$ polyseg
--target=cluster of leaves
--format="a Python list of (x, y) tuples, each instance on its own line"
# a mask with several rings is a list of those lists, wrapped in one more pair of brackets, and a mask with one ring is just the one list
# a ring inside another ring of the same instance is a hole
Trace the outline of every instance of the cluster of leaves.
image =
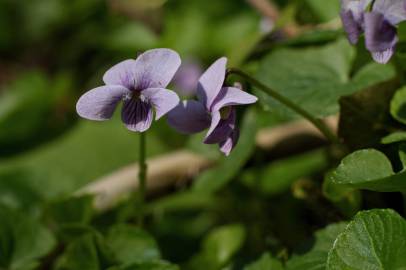
[[(260, 31), (260, 16), (244, 1), (214, 1), (209, 6), (205, 0), (128, 0), (106, 1), (84, 0), (34, 0), (29, 5), (23, 1), (0, 0), (0, 96), (0, 269), (130, 270), (221, 269), (271, 270), (360, 269), (403, 269), (406, 265), (405, 256), (406, 220), (398, 214), (406, 210), (400, 195), (406, 193), (406, 112), (406, 91), (404, 87), (406, 35), (406, 25), (399, 25), (399, 44), (396, 57), (390, 65), (372, 63), (365, 47), (351, 47), (340, 30), (325, 30), (309, 26), (338, 20), (339, 6), (336, 0), (275, 1), (281, 10), (281, 19), (276, 25), (276, 34), (269, 35)], [(148, 156), (154, 156), (184, 146), (216, 161), (216, 165), (197, 176), (190, 185), (177, 187), (149, 200), (144, 211), (148, 217), (144, 229), (137, 227), (132, 217), (137, 214), (133, 200), (126, 200), (107, 212), (98, 213), (93, 210), (92, 197), (77, 197), (74, 192), (86, 184), (137, 159), (137, 139), (123, 128), (117, 119), (105, 123), (75, 122), (74, 102), (80, 93), (100, 83), (95, 81), (108, 66), (125, 58), (134, 58), (133, 53), (155, 47), (169, 47), (179, 51), (182, 57), (198, 58), (208, 63), (222, 54), (229, 58), (231, 66), (240, 66), (265, 84), (319, 118), (340, 113), (339, 135), (346, 148), (338, 149), (315, 137), (289, 138), (269, 150), (256, 147), (255, 135), (260, 128), (271, 128), (299, 117), (263, 93), (247, 84), (245, 88), (260, 97), (260, 106), (241, 111), (239, 143), (229, 158), (219, 157), (218, 151), (201, 144), (201, 134), (186, 141), (161, 122), (148, 134)], [(287, 25), (310, 30), (288, 39), (277, 31)]]

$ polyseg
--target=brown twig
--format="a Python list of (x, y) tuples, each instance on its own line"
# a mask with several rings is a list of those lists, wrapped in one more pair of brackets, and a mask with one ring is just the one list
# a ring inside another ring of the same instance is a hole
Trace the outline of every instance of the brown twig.
[[(147, 161), (148, 166), (147, 181), (148, 192), (155, 191), (171, 185), (183, 179), (192, 177), (202, 170), (210, 166), (212, 161), (189, 151), (182, 150), (160, 156)], [(90, 194), (95, 195), (95, 208), (102, 211), (110, 208), (116, 204), (121, 198), (126, 196), (135, 190), (137, 190), (139, 185), (138, 176), (139, 169), (138, 164), (130, 165), (108, 175), (96, 180), (78, 191), (76, 195)]]
[[(259, 147), (263, 149), (270, 149), (274, 146), (288, 137), (300, 135), (310, 135), (317, 136), (321, 138), (324, 138), (323, 134), (316, 128), (310, 122), (302, 120), (291, 122), (280, 126), (261, 129), (257, 134), (256, 138), (256, 142)], [(335, 133), (337, 133), (338, 120), (338, 116), (332, 116), (323, 120), (330, 129)]]
[(260, 13), (264, 16), (269, 18), (274, 21), (278, 20), (280, 14), (278, 9), (271, 1), (265, 0), (248, 0), (249, 4), (253, 7)]
[[(172, 186), (183, 180), (191, 178), (203, 170), (213, 165), (213, 162), (204, 157), (186, 150), (180, 150), (151, 159), (147, 161), (149, 170), (147, 176), (147, 185), (149, 193)], [(94, 205), (97, 210), (102, 211), (110, 209), (123, 198), (127, 197), (132, 192), (138, 188), (138, 164), (130, 165), (108, 175), (94, 181), (76, 192), (76, 195), (90, 194), (95, 195)], [(272, 128), (261, 129), (256, 136), (256, 141), (259, 148), (266, 149), (270, 149), (288, 137), (298, 135), (312, 135), (322, 137), (322, 134), (312, 125), (305, 120), (301, 120)], [(337, 115), (324, 120), (331, 129), (335, 131), (337, 130), (338, 119)]]

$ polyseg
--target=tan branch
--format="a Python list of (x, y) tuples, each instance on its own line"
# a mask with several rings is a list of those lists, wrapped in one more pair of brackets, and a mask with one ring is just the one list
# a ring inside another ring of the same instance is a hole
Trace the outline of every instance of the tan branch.
[[(149, 193), (172, 185), (178, 181), (195, 176), (202, 170), (210, 166), (212, 162), (205, 158), (189, 151), (177, 151), (154, 158), (147, 161), (148, 170), (147, 177), (147, 187)], [(130, 165), (108, 175), (96, 180), (78, 191), (76, 195), (90, 194), (95, 195), (95, 207), (99, 210), (105, 210), (115, 205), (119, 199), (138, 189), (138, 164)]]
[[(192, 178), (203, 170), (213, 165), (213, 162), (195, 153), (185, 150), (170, 153), (148, 160), (147, 189), (151, 192), (172, 186), (181, 181)], [(138, 164), (127, 166), (99, 179), (97, 179), (88, 185), (79, 190), (76, 195), (90, 194), (95, 195), (95, 209), (102, 211), (112, 208), (118, 202), (133, 192), (138, 189)], [(258, 132), (256, 139), (258, 147), (265, 149), (270, 149), (285, 139), (291, 136), (307, 134), (322, 137), (322, 134), (312, 125), (306, 121), (302, 120), (275, 127), (263, 129)], [(326, 123), (334, 130), (336, 130), (338, 121), (338, 116), (325, 118)]]

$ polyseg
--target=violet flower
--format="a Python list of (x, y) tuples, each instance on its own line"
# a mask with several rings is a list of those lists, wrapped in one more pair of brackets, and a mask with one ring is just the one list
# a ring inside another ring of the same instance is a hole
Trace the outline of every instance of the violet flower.
[(123, 100), (123, 105), (121, 115), (122, 119), (128, 130), (139, 132), (145, 132), (151, 125), (153, 117), (153, 109), (155, 109), (157, 120), (179, 104), (179, 98), (175, 92), (165, 89), (175, 74), (181, 63), (181, 59), (177, 53), (169, 49), (154, 49), (145, 52), (139, 56), (136, 60), (126, 60), (112, 67), (104, 74), (103, 79), (106, 85), (92, 89), (81, 96), (76, 106), (77, 112), (81, 117), (91, 120), (102, 121), (107, 120), (111, 118), (119, 102)]
[(353, 44), (357, 43), (360, 35), (364, 32), (365, 36), (366, 47), (371, 53), (374, 60), (380, 63), (387, 63), (394, 53), (398, 39), (396, 26), (401, 22), (406, 20), (406, 0), (341, 0), (342, 8), (341, 16), (344, 27), (348, 35), (349, 40)]
[(181, 103), (168, 114), (168, 123), (177, 130), (182, 133), (189, 134), (197, 133), (209, 128), (207, 133), (203, 142), (207, 144), (219, 144), (220, 149), (225, 155), (229, 155), (231, 151), (235, 146), (239, 137), (239, 132), (236, 126), (236, 111), (234, 106), (255, 103), (258, 98), (235, 87), (222, 87), (225, 79), (227, 59), (223, 57), (219, 59), (208, 68), (200, 78), (198, 83), (197, 92), (198, 100), (188, 100)]

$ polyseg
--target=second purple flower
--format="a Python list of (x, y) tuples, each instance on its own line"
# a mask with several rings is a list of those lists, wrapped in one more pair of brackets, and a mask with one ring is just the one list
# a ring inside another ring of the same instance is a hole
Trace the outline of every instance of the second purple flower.
[(234, 106), (255, 103), (258, 98), (235, 87), (223, 87), (225, 79), (227, 59), (223, 57), (219, 59), (209, 67), (199, 80), (197, 90), (198, 100), (188, 100), (181, 103), (173, 110), (168, 114), (168, 123), (180, 132), (187, 134), (198, 133), (208, 128), (209, 129), (204, 140), (205, 144), (219, 144), (221, 150), (225, 155), (229, 155), (231, 151), (235, 146), (238, 140), (239, 135), (239, 131), (236, 125), (236, 111)]

